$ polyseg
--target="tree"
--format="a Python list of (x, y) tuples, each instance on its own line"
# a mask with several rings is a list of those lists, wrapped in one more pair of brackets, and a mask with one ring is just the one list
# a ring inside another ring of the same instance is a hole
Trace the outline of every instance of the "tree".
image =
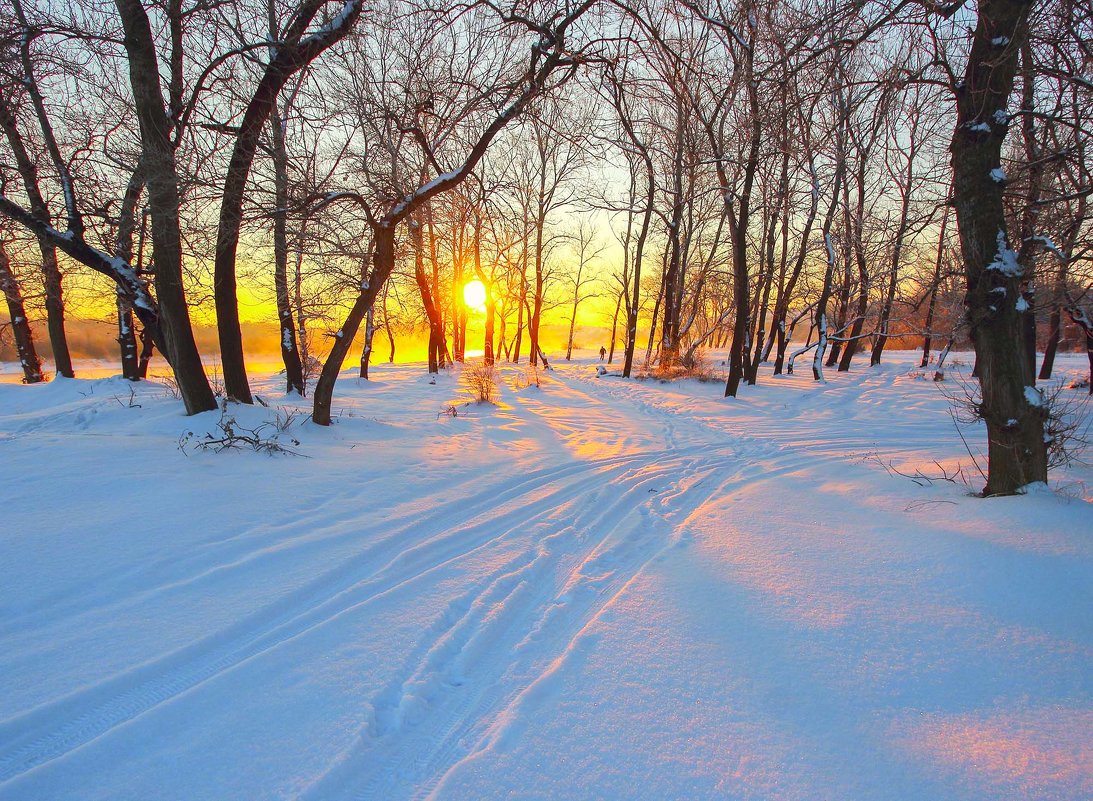
[(567, 344), (566, 361), (571, 361), (574, 339), (575, 322), (580, 303), (595, 297), (597, 293), (592, 288), (599, 280), (590, 270), (590, 266), (603, 252), (606, 246), (596, 243), (594, 231), (588, 223), (582, 219), (573, 237), (576, 262), (569, 276), (572, 289), (571, 300), (571, 309)]
[(28, 384), (42, 382), (44, 378), (24, 304), (19, 284), (12, 270), (6, 247), (0, 239), (0, 291), (5, 299), (17, 355), (24, 374), (23, 382)]
[(214, 278), (217, 320), (226, 395), (245, 404), (252, 402), (245, 364), (239, 320), (235, 265), (242, 217), (243, 200), (252, 163), (258, 148), (261, 131), (277, 104), (278, 95), (291, 77), (347, 34), (361, 14), (363, 0), (346, 0), (337, 13), (313, 32), (310, 27), (327, 0), (303, 0), (291, 15), (284, 31), (277, 32), (272, 4), (270, 8), (270, 33), (272, 40), (270, 59), (238, 125), (231, 157), (225, 174), (217, 240)]
[(336, 333), (333, 346), (315, 388), (312, 419), (319, 425), (329, 425), (331, 421), (331, 401), (335, 382), (348, 349), (362, 321), (395, 268), (395, 241), (398, 227), (431, 199), (455, 188), (468, 178), (485, 155), (491, 143), (505, 127), (520, 116), (533, 100), (548, 92), (555, 73), (560, 71), (563, 81), (571, 76), (578, 62), (571, 51), (567, 36), (574, 25), (593, 4), (594, 0), (587, 0), (562, 15), (542, 24), (526, 18), (507, 20), (522, 25), (539, 38), (531, 45), (528, 59), (515, 82), (510, 82), (507, 89), (494, 88), (494, 92), (504, 105), (472, 140), (456, 168), (441, 171), (435, 148), (420, 138), (426, 158), (437, 172), (435, 177), (396, 199), (387, 201), (385, 212), (380, 215), (373, 213), (369, 203), (359, 193), (339, 193), (326, 198), (327, 203), (340, 199), (351, 200), (365, 211), (375, 244), (372, 266), (343, 324)]
[[(216, 402), (206, 377), (194, 339), (183, 285), (182, 246), (179, 212), (179, 183), (173, 145), (170, 138), (171, 127), (159, 81), (158, 61), (148, 16), (138, 0), (115, 0), (123, 25), (130, 78), (142, 144), (141, 162), (146, 184), (152, 225), (152, 238), (155, 255), (155, 283), (159, 309), (158, 321), (163, 341), (163, 349), (172, 368), (187, 412), (191, 414), (216, 408)], [(82, 234), (83, 227), (78, 215), (73, 226), (70, 212), (70, 230)]]
[(1007, 106), (1013, 89), (1019, 51), (1028, 35), (1028, 16), (1032, 4), (1026, 0), (986, 0), (980, 4), (962, 81), (955, 86), (957, 118), (950, 146), (953, 172), (953, 199), (967, 285), (966, 308), (970, 334), (974, 344), (982, 396), (978, 411), (986, 423), (988, 442), (988, 474), (984, 495), (1011, 495), (1031, 483), (1047, 480), (1047, 452), (1044, 435), (1047, 411), (1042, 395), (1035, 388), (1035, 377), (1025, 353), (1025, 316), (1033, 313), (1023, 301), (1021, 288), (1026, 276), (1008, 237), (1002, 185), (996, 178), (1001, 170), (1001, 151), (1012, 120)]

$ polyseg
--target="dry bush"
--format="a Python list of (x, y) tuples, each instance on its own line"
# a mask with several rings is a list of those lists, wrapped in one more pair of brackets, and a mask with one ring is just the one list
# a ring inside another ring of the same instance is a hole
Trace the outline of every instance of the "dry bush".
[(292, 407), (278, 407), (272, 424), (278, 433), (285, 433), (296, 424), (299, 420), (303, 419), (305, 415), (300, 409)]
[(723, 381), (725, 377), (722, 370), (712, 364), (704, 352), (696, 350), (693, 354), (683, 359), (680, 363), (667, 368), (658, 364), (642, 372), (638, 378), (650, 378), (664, 382), (686, 379), (693, 379), (704, 383), (719, 382)]
[(219, 361), (213, 361), (207, 371), (209, 384), (215, 397), (220, 398), (225, 397), (224, 383)]
[(462, 371), (461, 378), (464, 385), (478, 403), (493, 403), (497, 390), (497, 374), (495, 366), (481, 361), (465, 365)]
[(161, 385), (162, 385), (167, 396), (168, 397), (174, 400), (181, 400), (181, 391), (173, 375), (168, 375), (160, 379)]
[[(1083, 455), (1089, 444), (1090, 429), (1093, 420), (1090, 416), (1089, 396), (1068, 392), (1065, 381), (1059, 380), (1038, 386), (1046, 413), (1044, 424), (1044, 435), (1047, 446), (1048, 469), (1083, 462)], [(981, 388), (978, 380), (958, 378), (954, 385), (940, 390), (950, 403), (950, 413), (963, 441), (960, 425), (971, 425), (983, 419), (981, 411)], [(964, 445), (985, 481), (986, 475), (965, 439)]]
[(1090, 396), (1066, 391), (1069, 387), (1060, 379), (1042, 387), (1044, 403), (1048, 410), (1048, 416), (1045, 426), (1045, 437), (1050, 437), (1048, 444), (1048, 459), (1050, 468), (1064, 466), (1083, 461), (1082, 457), (1089, 445), (1090, 428), (1093, 421), (1090, 416)]
[(307, 388), (312, 386), (322, 371), (323, 365), (319, 359), (309, 353), (302, 362), (302, 369), (305, 389), (304, 396), (306, 396)]
[(541, 375), (538, 365), (528, 365), (522, 374), (516, 376), (513, 380), (513, 389), (522, 389), (532, 387), (541, 388)]
[[(186, 447), (193, 447), (199, 450), (219, 453), (228, 450), (251, 450), (269, 455), (281, 454), (302, 455), (283, 443), (280, 438), (292, 425), (298, 415), (288, 411), (283, 415), (278, 413), (275, 420), (262, 423), (254, 428), (248, 428), (242, 425), (222, 407), (220, 418), (217, 423), (218, 434), (208, 433), (201, 437), (196, 437), (193, 431), (187, 431), (180, 437), (178, 447), (186, 454)], [(300, 441), (294, 437), (289, 437), (288, 441), (291, 446), (300, 446)], [(270, 435), (265, 433), (274, 428), (274, 433)]]

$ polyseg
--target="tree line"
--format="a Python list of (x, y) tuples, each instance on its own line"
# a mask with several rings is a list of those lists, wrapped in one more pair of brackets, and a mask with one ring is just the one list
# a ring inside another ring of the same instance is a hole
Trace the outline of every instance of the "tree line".
[(816, 381), (866, 359), (877, 365), (893, 336), (921, 338), (923, 367), (961, 341), (973, 345), (988, 443), (988, 494), (1007, 494), (1047, 477), (1046, 406), (1035, 382), (1048, 378), (1067, 326), (1082, 336), (1093, 367), (1089, 140), (1093, 110), (1093, 14), (1088, 0), (883, 0), (764, 3), (742, 0), (427, 3), (414, 0), (119, 0), (0, 0), (0, 282), (9, 308), (9, 330), (28, 383), (43, 378), (29, 318), (42, 313), (58, 374), (74, 375), (65, 332), (65, 281), (87, 271), (114, 310), (122, 374), (140, 381), (156, 350), (169, 362), (188, 414), (217, 405), (193, 335), (191, 311), (214, 309), (226, 396), (252, 403), (240, 314), (240, 284), (269, 287), (288, 390), (312, 396), (314, 422), (330, 424), (335, 380), (355, 346), (365, 377), (379, 331), (393, 349), (397, 330), (427, 331), (429, 371), (463, 360), (468, 347), (463, 285), (476, 278), (486, 288), (484, 359), (543, 364), (543, 318), (554, 306), (569, 322), (569, 358), (579, 308), (595, 297), (610, 313), (610, 357), (627, 377), (642, 363), (667, 372), (692, 369), (706, 347), (728, 348), (726, 396), (806, 360)]

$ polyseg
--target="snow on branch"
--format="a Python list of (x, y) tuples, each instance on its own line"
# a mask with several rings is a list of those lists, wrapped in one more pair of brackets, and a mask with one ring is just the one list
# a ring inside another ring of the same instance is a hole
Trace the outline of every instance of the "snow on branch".
[(109, 277), (115, 281), (121, 294), (132, 302), (142, 320), (147, 323), (155, 324), (158, 319), (158, 310), (145, 282), (130, 264), (88, 244), (81, 235), (73, 231), (61, 232), (48, 223), (36, 217), (0, 192), (0, 213), (19, 223), (34, 233), (50, 242), (63, 252), (88, 267)]

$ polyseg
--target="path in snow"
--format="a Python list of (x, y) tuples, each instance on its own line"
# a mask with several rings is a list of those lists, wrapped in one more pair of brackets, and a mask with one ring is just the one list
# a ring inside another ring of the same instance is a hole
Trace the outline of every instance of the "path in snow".
[[(936, 388), (895, 364), (814, 385), (801, 377), (767, 382), (736, 402), (722, 400), (717, 384), (622, 382), (579, 363), (547, 376), (541, 389), (520, 387), (520, 371), (507, 369), (500, 408), (468, 407), (455, 419), (436, 415), (457, 390), (449, 375), (430, 385), (416, 366), (378, 367), (376, 382), (342, 381), (337, 406), (347, 414), (330, 431), (299, 423), (304, 459), (178, 452), (179, 434), (213, 427), (215, 414), (188, 419), (151, 383), (138, 387), (139, 408), (127, 407), (128, 385), (115, 379), (0, 389), (0, 451), (14, 478), (0, 492), (9, 532), (0, 541), (0, 562), (15, 566), (0, 605), (0, 799), (101, 798), (618, 798), (1077, 799), (1092, 796), (1093, 519), (1088, 502), (1051, 494), (984, 502), (947, 483), (922, 488), (883, 469), (967, 462)], [(1063, 476), (1071, 495), (1089, 475), (1078, 470)], [(240, 420), (261, 421), (268, 411), (239, 409)]]

